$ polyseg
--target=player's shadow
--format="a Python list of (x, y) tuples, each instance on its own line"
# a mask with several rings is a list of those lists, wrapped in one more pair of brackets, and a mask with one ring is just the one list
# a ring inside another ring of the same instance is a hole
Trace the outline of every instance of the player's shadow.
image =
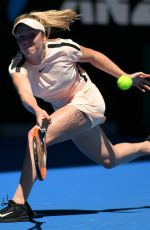
[(35, 225), (27, 230), (42, 230), (42, 224), (46, 222), (40, 222), (35, 220), (31, 220), (33, 221), (29, 221)]
[(150, 207), (150, 206), (141, 206), (139, 207), (120, 208), (109, 209), (97, 210), (86, 210), (74, 209), (70, 209), (52, 210), (34, 210), (34, 213), (36, 213), (35, 219), (30, 221), (36, 225), (31, 228), (27, 230), (42, 230), (42, 224), (46, 222), (40, 222), (35, 220), (38, 219), (49, 216), (59, 216), (76, 215), (80, 215), (85, 214), (83, 215), (90, 214), (94, 214), (108, 212), (124, 213), (135, 212), (136, 210), (143, 209), (149, 209)]
[(69, 209), (53, 210), (35, 210), (34, 212), (36, 213), (36, 217), (34, 218), (40, 218), (48, 216), (58, 216), (73, 215), (92, 214), (108, 212), (118, 212), (122, 213), (123, 211), (123, 213), (128, 212), (135, 212), (135, 210), (142, 209), (149, 209), (150, 207), (150, 206), (139, 206), (141, 207), (137, 207), (121, 208), (108, 209), (98, 210), (89, 210), (73, 209)]

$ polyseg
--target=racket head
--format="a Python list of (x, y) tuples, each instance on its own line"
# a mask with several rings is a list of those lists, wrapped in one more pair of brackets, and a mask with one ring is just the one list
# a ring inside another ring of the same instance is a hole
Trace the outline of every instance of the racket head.
[(33, 130), (33, 151), (35, 163), (36, 170), (38, 179), (40, 180), (44, 180), (46, 177), (47, 168), (46, 167), (47, 153), (47, 149), (45, 141), (46, 132), (47, 128), (45, 125), (44, 129), (42, 125), (42, 128), (36, 127)]

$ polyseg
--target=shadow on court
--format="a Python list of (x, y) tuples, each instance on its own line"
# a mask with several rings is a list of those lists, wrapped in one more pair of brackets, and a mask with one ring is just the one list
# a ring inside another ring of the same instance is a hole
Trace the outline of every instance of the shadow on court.
[(45, 222), (41, 222), (36, 220), (44, 217), (61, 216), (78, 215), (86, 215), (102, 213), (134, 213), (137, 211), (135, 210), (150, 209), (150, 206), (141, 206), (139, 207), (134, 207), (124, 208), (120, 208), (97, 210), (89, 210), (73, 209), (49, 210), (34, 210), (34, 211), (36, 214), (36, 216), (34, 220), (30, 221), (31, 223), (35, 224), (34, 226), (28, 229), (28, 230), (32, 230), (36, 229), (38, 230), (42, 230), (42, 224), (46, 223)]
[(142, 207), (138, 207), (122, 208), (107, 209), (99, 210), (85, 210), (71, 209), (51, 210), (35, 210), (33, 211), (37, 214), (36, 215), (37, 220), (38, 218), (42, 218), (48, 216), (59, 216), (76, 215), (81, 215), (102, 213), (111, 212), (124, 212), (122, 213), (129, 212), (134, 212), (135, 210), (144, 209), (150, 209), (150, 206), (140, 206)]
[(42, 230), (42, 224), (46, 223), (45, 222), (41, 222), (33, 220), (30, 222), (36, 224), (32, 227), (27, 230)]
[[(29, 202), (36, 215), (35, 219), (29, 222), (13, 223), (8, 224), (1, 222), (0, 229), (11, 230), (9, 229), (30, 230), (89, 230), (101, 230), (99, 229), (108, 230), (112, 229), (119, 230), (149, 230), (150, 200), (149, 201), (150, 187), (149, 183), (150, 179), (150, 167), (149, 162), (139, 162), (137, 163), (127, 164), (117, 167), (110, 171), (98, 166), (73, 167), (49, 169), (47, 173), (47, 179), (43, 183), (37, 182), (34, 187), (34, 191), (30, 195)], [(8, 192), (12, 194), (16, 184), (17, 184), (20, 173), (19, 171), (12, 173), (0, 173), (0, 179), (1, 183), (6, 185), (1, 187), (1, 197)]]

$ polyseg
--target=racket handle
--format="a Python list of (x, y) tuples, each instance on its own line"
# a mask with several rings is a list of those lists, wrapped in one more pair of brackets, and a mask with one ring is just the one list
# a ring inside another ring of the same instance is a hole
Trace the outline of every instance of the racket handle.
[(47, 130), (49, 123), (49, 122), (46, 118), (42, 120), (42, 127), (40, 128)]

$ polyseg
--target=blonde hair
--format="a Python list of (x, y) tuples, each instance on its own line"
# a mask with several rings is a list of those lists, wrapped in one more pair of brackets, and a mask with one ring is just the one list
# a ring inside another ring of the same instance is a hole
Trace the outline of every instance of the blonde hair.
[(17, 17), (14, 23), (14, 27), (16, 23), (22, 19), (27, 18), (31, 18), (36, 20), (40, 22), (45, 28), (45, 29), (47, 32), (51, 30), (50, 29), (54, 28), (63, 29), (61, 30), (66, 30), (70, 31), (70, 26), (74, 21), (79, 19), (80, 17), (80, 15), (70, 9), (67, 9), (63, 10), (54, 10), (40, 11), (38, 12), (34, 11), (27, 13), (21, 15)]

